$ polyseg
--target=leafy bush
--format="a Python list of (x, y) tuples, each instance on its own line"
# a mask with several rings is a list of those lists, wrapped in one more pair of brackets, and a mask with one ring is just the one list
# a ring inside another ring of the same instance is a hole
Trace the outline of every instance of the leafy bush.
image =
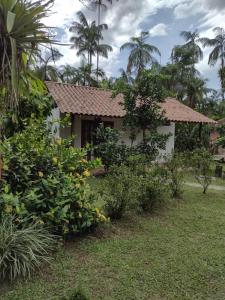
[(25, 277), (30, 276), (32, 271), (37, 268), (43, 263), (49, 262), (51, 258), (51, 253), (55, 248), (56, 245), (55, 236), (51, 235), (46, 229), (32, 225), (20, 229), (15, 225), (16, 221), (12, 216), (8, 215), (3, 215), (1, 219), (0, 226), (0, 277), (3, 279), (8, 278), (12, 280), (19, 276)]
[(172, 197), (179, 197), (181, 196), (183, 192), (184, 176), (184, 172), (185, 160), (182, 154), (178, 153), (174, 153), (171, 157), (167, 158), (167, 160), (165, 164), (167, 172), (168, 180), (168, 185), (170, 189)]
[(158, 207), (161, 205), (165, 197), (165, 193), (167, 189), (166, 180), (166, 178), (162, 171), (162, 169), (158, 167), (154, 167), (148, 171), (147, 170), (143, 177), (142, 175), (139, 179), (141, 183), (139, 193), (139, 205), (140, 207), (143, 211), (152, 212)]
[(108, 174), (103, 181), (101, 189), (101, 194), (106, 202), (105, 209), (106, 213), (110, 218), (115, 219), (119, 219), (126, 213), (128, 209), (136, 206), (138, 197), (139, 190), (139, 186), (140, 182), (137, 175), (134, 173), (132, 171), (129, 167), (123, 165), (121, 166), (115, 166), (111, 168)]
[(85, 159), (86, 151), (72, 147), (70, 141), (55, 139), (43, 120), (36, 121), (32, 119), (28, 126), (23, 131), (4, 141), (0, 147), (0, 151), (3, 157), (3, 179), (0, 183), (0, 209), (6, 212), (15, 214), (21, 223), (25, 223), (36, 222), (45, 224), (56, 232), (62, 234), (83, 232), (94, 227), (100, 222), (105, 220), (105, 217), (92, 206), (96, 196), (91, 192), (86, 180), (90, 173), (89, 169), (99, 165), (100, 161), (87, 162)]
[(192, 152), (192, 159), (191, 161), (193, 169), (194, 169), (195, 177), (197, 181), (203, 188), (203, 193), (205, 194), (208, 188), (212, 181), (212, 169), (211, 171), (212, 156), (206, 149), (202, 148), (203, 149), (198, 149)]
[(101, 158), (102, 161), (107, 171), (111, 165), (119, 165), (123, 164), (129, 154), (129, 149), (125, 144), (119, 143), (119, 139), (120, 135), (118, 130), (110, 128), (111, 127), (104, 127), (104, 124), (99, 124), (101, 125), (97, 128), (96, 135), (96, 141), (97, 145), (95, 147), (95, 155)]

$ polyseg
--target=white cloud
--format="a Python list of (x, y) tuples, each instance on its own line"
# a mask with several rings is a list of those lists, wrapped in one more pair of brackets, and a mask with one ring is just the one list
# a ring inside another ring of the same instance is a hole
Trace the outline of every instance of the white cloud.
[(188, 17), (211, 12), (215, 12), (217, 13), (222, 11), (220, 10), (225, 10), (225, 1), (223, 0), (184, 0), (176, 6), (174, 10), (174, 14), (177, 19), (188, 18)]
[(176, 7), (174, 10), (174, 12), (175, 18), (180, 19), (181, 19), (196, 15), (203, 12), (204, 10), (202, 3), (197, 0), (198, 1), (190, 1), (182, 3), (176, 6)]
[(156, 25), (149, 30), (149, 32), (152, 37), (161, 36), (166, 36), (168, 34), (167, 31), (167, 25), (163, 23), (160, 23)]

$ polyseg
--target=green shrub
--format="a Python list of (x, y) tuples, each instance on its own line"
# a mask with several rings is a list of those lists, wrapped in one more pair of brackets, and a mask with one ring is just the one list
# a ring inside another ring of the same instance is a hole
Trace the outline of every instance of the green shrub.
[(56, 243), (55, 236), (49, 233), (46, 229), (39, 227), (35, 225), (30, 225), (25, 228), (19, 228), (15, 225), (16, 221), (12, 216), (8, 215), (3, 215), (1, 219), (0, 226), (0, 277), (3, 279), (8, 278), (12, 280), (19, 276), (25, 277), (29, 277), (34, 269), (38, 268), (41, 264), (50, 262), (51, 256), (51, 252), (55, 249)]
[(113, 219), (119, 219), (126, 213), (128, 209), (133, 208), (137, 205), (137, 202), (140, 182), (138, 176), (134, 173), (132, 171), (129, 167), (123, 165), (121, 166), (115, 166), (111, 168), (108, 174), (103, 181), (101, 188), (101, 194), (106, 203), (105, 207), (105, 211), (108, 216)]
[(143, 177), (141, 175), (140, 180), (141, 184), (139, 192), (139, 205), (142, 210), (148, 212), (152, 212), (162, 204), (165, 198), (165, 193), (167, 189), (166, 180), (166, 179), (161, 169), (157, 167), (154, 167), (148, 171), (147, 170)]
[(205, 194), (208, 188), (212, 181), (212, 172), (211, 168), (212, 160), (212, 156), (206, 149), (202, 148), (203, 149), (198, 149), (192, 152), (192, 157), (191, 162), (197, 182), (203, 187), (203, 193)]
[(129, 149), (126, 145), (119, 142), (120, 134), (118, 130), (109, 127), (105, 127), (103, 126), (105, 125), (101, 124), (100, 125), (97, 129), (96, 134), (96, 141), (97, 145), (95, 147), (95, 155), (101, 158), (102, 162), (105, 167), (106, 171), (107, 170), (113, 165), (119, 165), (123, 164), (129, 154)]
[(165, 164), (167, 172), (168, 180), (168, 185), (170, 189), (172, 197), (179, 197), (181, 196), (183, 192), (184, 178), (184, 172), (185, 160), (183, 155), (179, 153), (174, 153), (172, 156), (168, 157), (166, 162)]
[(61, 234), (76, 233), (83, 232), (92, 228), (100, 222), (105, 220), (104, 216), (93, 207), (93, 203), (95, 199), (95, 195), (91, 192), (86, 180), (90, 173), (89, 168), (100, 165), (99, 161), (87, 162), (85, 159), (86, 151), (72, 147), (70, 141), (59, 139), (55, 139), (43, 120), (35, 121), (31, 120), (29, 125), (23, 131), (4, 141), (0, 147), (0, 151), (3, 157), (3, 179), (0, 183), (0, 209), (6, 213), (11, 213), (15, 214), (21, 223), (27, 223), (34, 222), (45, 224), (54, 231)]

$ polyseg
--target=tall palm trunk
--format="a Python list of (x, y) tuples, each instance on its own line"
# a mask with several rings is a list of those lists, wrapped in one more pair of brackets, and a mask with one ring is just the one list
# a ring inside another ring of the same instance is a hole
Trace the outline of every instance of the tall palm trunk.
[[(225, 94), (224, 96), (225, 92), (224, 87), (225, 83), (224, 72), (224, 59), (222, 55), (221, 63), (221, 67), (220, 78), (221, 82), (222, 98), (223, 102), (225, 99)], [(223, 46), (222, 49), (223, 50)], [(221, 52), (223, 53), (223, 51)]]
[[(98, 3), (98, 26), (99, 28), (101, 17), (101, 0), (99, 0)], [(98, 82), (98, 77), (99, 63), (99, 51), (97, 51), (97, 84)], [(98, 38), (98, 46), (99, 48), (100, 41)]]

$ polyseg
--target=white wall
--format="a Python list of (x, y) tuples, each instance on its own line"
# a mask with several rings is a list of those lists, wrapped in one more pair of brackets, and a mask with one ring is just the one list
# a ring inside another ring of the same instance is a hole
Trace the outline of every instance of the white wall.
[[(160, 150), (160, 156), (171, 154), (174, 149), (175, 129), (175, 123), (170, 123), (170, 125), (168, 126), (162, 126), (158, 128), (158, 132), (162, 134), (166, 134), (170, 133), (171, 135), (167, 141), (166, 146), (166, 150)], [(81, 116), (75, 115), (74, 120), (73, 127), (73, 131), (75, 135), (74, 144), (74, 146), (80, 148), (81, 146), (81, 120), (94, 120), (94, 116)], [(129, 131), (124, 131), (123, 126), (123, 119), (119, 118), (101, 117), (102, 122), (103, 121), (113, 121), (114, 123), (114, 128), (120, 131), (121, 131), (121, 142), (123, 142), (130, 147), (131, 143), (129, 136), (130, 135)], [(67, 137), (71, 135), (71, 128), (69, 127), (67, 128), (61, 128), (60, 131), (60, 136), (63, 137)], [(142, 133), (138, 133), (136, 138), (134, 142), (134, 145), (140, 143), (142, 140)]]
[(47, 118), (47, 122), (51, 123), (51, 128), (52, 132), (56, 137), (60, 137), (60, 127), (59, 123), (60, 119), (60, 112), (58, 107), (52, 110), (51, 115)]

